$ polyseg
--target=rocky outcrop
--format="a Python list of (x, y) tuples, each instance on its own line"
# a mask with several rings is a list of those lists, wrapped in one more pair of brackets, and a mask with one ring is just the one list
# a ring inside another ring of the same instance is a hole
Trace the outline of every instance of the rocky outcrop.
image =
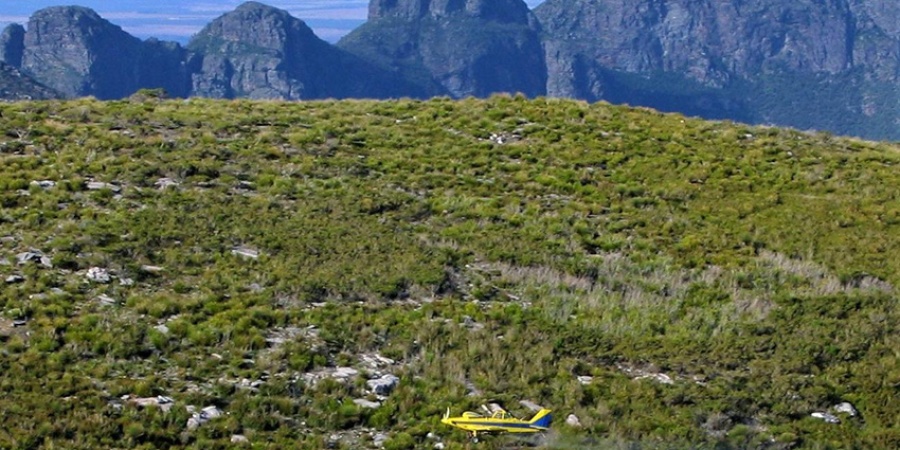
[(199, 56), (199, 68), (193, 76), (192, 91), (194, 95), (221, 98), (246, 97), (252, 98), (299, 99), (334, 97), (387, 97), (417, 94), (401, 80), (319, 39), (303, 21), (293, 17), (285, 11), (254, 2), (246, 2), (235, 10), (216, 19), (199, 33), (189, 44), (189, 48)]
[(546, 73), (540, 41), (540, 27), (523, 0), (372, 0), (369, 10), (369, 21), (341, 40), (338, 46), (383, 67), (401, 72), (418, 86), (432, 95), (451, 95), (455, 97), (484, 96), (499, 92), (520, 92), (532, 96), (542, 95), (546, 88)]
[(30, 74), (38, 81), (70, 97), (93, 95), (102, 99), (120, 98), (131, 94), (138, 89), (137, 63), (140, 53), (141, 41), (97, 15), (94, 11), (84, 7), (68, 6), (47, 8), (37, 12), (30, 18), (25, 36), (22, 69)]
[(59, 98), (60, 94), (40, 84), (30, 77), (24, 74), (17, 68), (0, 61), (0, 100), (14, 101), (23, 100), (37, 100)]
[(22, 59), (24, 48), (24, 42), (25, 28), (18, 24), (9, 24), (0, 35), (0, 61), (17, 68), (21, 66)]
[(701, 115), (853, 132), (846, 124), (863, 121), (874, 125), (865, 133), (875, 136), (897, 127), (888, 125), (897, 119), (897, 83), (900, 72), (899, 8), (895, 2), (844, 0), (824, 2), (805, 0), (790, 2), (771, 0), (724, 2), (711, 0), (548, 0), (534, 10), (546, 33), (545, 48), (549, 74), (548, 95), (625, 102)]
[(430, 18), (450, 17), (456, 15), (465, 15), (484, 20), (511, 23), (524, 23), (530, 19), (530, 12), (525, 2), (514, 0), (372, 0), (369, 5), (369, 21), (391, 17), (406, 20), (418, 20)]

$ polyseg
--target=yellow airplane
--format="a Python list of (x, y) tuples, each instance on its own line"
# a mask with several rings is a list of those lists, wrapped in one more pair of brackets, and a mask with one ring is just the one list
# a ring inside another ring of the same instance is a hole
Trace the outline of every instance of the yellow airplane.
[(477, 439), (478, 433), (536, 433), (548, 430), (552, 421), (551, 410), (542, 409), (529, 421), (513, 418), (504, 410), (500, 409), (487, 416), (473, 412), (464, 412), (460, 417), (450, 417), (449, 407), (442, 419), (442, 423), (470, 432), (473, 439)]

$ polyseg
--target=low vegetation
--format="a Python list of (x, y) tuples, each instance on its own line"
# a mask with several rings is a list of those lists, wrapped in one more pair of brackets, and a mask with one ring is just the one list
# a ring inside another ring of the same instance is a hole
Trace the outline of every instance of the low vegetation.
[[(896, 145), (713, 121), (603, 104), (503, 96), (484, 100), (269, 102), (160, 99), (156, 94), (122, 101), (22, 102), (0, 107), (0, 448), (310, 448), (431, 448), (462, 449), (470, 445), (465, 434), (439, 424), (446, 407), (458, 412), (496, 401), (518, 416), (531, 415), (518, 401), (528, 400), (555, 410), (554, 428), (540, 443), (549, 448), (831, 448), (900, 448), (900, 311), (896, 303), (900, 275), (900, 152)], [(380, 370), (400, 377), (396, 390), (381, 399), (367, 390), (367, 378)], [(478, 448), (515, 448), (523, 442), (509, 437), (487, 437)], [(360, 369), (347, 380), (314, 377), (337, 367)], [(223, 414), (197, 426), (187, 423), (207, 405)], [(131, 401), (159, 396), (172, 402), (168, 410)], [(379, 369), (363, 362), (373, 354), (391, 361)], [(858, 414), (835, 413), (835, 404), (850, 403)], [(841, 423), (829, 423), (810, 414), (833, 413)], [(381, 403), (376, 409), (353, 403), (360, 398)], [(564, 423), (574, 413), (581, 425)]]

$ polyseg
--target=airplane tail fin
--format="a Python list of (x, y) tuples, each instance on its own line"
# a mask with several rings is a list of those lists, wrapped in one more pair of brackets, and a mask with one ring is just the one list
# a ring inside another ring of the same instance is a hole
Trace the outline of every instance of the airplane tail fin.
[(552, 420), (551, 410), (546, 409), (542, 409), (529, 421), (530, 425), (543, 428), (549, 428)]

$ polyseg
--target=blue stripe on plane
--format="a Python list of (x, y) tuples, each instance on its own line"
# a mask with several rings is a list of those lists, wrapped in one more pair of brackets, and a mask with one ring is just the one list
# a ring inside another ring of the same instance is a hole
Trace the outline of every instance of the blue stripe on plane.
[(479, 421), (468, 421), (459, 423), (462, 425), (467, 425), (488, 426), (504, 428), (514, 428), (537, 429), (547, 428), (545, 427), (537, 426), (533, 426), (528, 423), (505, 423), (501, 422)]

